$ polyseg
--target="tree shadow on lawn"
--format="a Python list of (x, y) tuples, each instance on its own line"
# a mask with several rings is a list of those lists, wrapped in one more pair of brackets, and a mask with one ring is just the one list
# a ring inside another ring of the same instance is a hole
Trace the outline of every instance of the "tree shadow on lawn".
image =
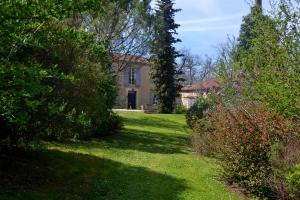
[(144, 152), (152, 153), (169, 154), (186, 154), (187, 150), (188, 138), (186, 137), (174, 134), (173, 136), (158, 134), (151, 133), (150, 131), (144, 131), (126, 128), (120, 135), (114, 137), (108, 138), (104, 138), (105, 146), (122, 149), (136, 150)]
[(150, 153), (171, 154), (187, 154), (188, 138), (183, 136), (173, 134), (173, 136), (152, 133), (148, 131), (144, 131), (126, 128), (122, 133), (116, 135), (104, 137), (100, 139), (96, 139), (85, 141), (78, 141), (74, 142), (70, 141), (66, 142), (51, 142), (51, 146), (66, 146), (74, 150), (81, 149), (91, 152), (103, 149), (113, 149), (132, 150)]
[(112, 148), (117, 149), (128, 150), (132, 150), (150, 153), (171, 154), (187, 154), (187, 148), (189, 139), (188, 135), (180, 132), (188, 132), (187, 127), (184, 123), (180, 124), (168, 119), (162, 119), (162, 117), (157, 117), (154, 115), (150, 115), (146, 117), (132, 118), (123, 116), (124, 121), (127, 127), (120, 134), (109, 136), (104, 137), (100, 139), (95, 139), (86, 141), (66, 142), (61, 143), (59, 142), (53, 143), (50, 145), (66, 146), (75, 150), (80, 149), (86, 150), (90, 152), (96, 151), (102, 149), (110, 149)]
[(31, 152), (25, 152), (10, 156), (0, 155), (0, 199), (20, 199), (24, 200), (28, 199), (32, 200), (37, 199), (68, 199), (127, 200), (155, 200), (159, 199), (164, 200), (178, 200), (181, 192), (187, 188), (184, 181), (170, 176), (152, 171), (142, 167), (134, 167), (110, 160), (83, 154), (61, 152), (52, 150), (52, 151), (39, 152), (35, 151)]
[[(130, 118), (132, 117), (128, 116), (128, 117), (123, 115), (122, 117), (127, 127), (123, 130), (121, 134), (107, 137), (97, 140), (99, 143), (96, 142), (92, 145), (84, 145), (80, 147), (87, 148), (114, 148), (128, 150), (134, 150), (151, 153), (172, 154), (180, 153), (185, 154), (187, 153), (188, 135), (182, 134), (177, 132), (187, 132), (187, 126), (183, 123), (178, 123), (174, 121), (153, 115), (147, 115), (147, 117)], [(73, 144), (76, 146), (77, 144)]]

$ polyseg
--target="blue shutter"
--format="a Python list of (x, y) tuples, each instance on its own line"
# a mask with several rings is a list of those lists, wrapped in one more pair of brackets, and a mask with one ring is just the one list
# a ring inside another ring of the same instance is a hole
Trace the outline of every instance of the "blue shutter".
[(124, 85), (129, 85), (129, 67), (126, 67), (123, 72), (123, 81)]
[(149, 97), (149, 104), (152, 105), (154, 104), (154, 98), (155, 94), (152, 92), (150, 92)]
[(149, 97), (149, 102), (148, 100), (149, 105), (152, 105), (152, 92), (150, 90)]
[(141, 82), (141, 68), (139, 67), (137, 67), (135, 71), (136, 79), (136, 85), (139, 86), (140, 86)]

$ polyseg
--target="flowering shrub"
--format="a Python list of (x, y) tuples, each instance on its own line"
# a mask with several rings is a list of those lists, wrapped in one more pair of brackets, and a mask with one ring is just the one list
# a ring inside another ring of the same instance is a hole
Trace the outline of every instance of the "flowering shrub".
[(282, 118), (276, 114), (270, 111), (260, 104), (250, 103), (246, 103), (243, 105), (229, 108), (222, 104), (218, 105), (215, 112), (209, 117), (209, 119), (214, 129), (211, 140), (213, 148), (216, 153), (217, 157), (223, 161), (222, 163), (225, 170), (225, 176), (229, 181), (238, 183), (242, 186), (247, 188), (251, 193), (261, 197), (272, 197), (272, 193), (271, 188), (268, 184), (268, 180), (271, 176), (273, 171), (271, 163), (272, 146), (279, 141), (282, 141), (289, 136), (289, 124)]

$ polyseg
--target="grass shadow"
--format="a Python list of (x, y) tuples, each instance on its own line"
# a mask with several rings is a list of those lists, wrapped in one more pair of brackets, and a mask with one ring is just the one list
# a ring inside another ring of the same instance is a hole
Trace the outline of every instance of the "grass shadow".
[(144, 152), (152, 153), (169, 154), (186, 154), (188, 138), (178, 135), (171, 136), (160, 134), (154, 134), (148, 131), (144, 131), (138, 130), (137, 134), (135, 129), (131, 129), (127, 128), (122, 134), (116, 137), (106, 138), (103, 140), (107, 146), (107, 147), (111, 147), (116, 148), (127, 150), (136, 150)]
[(45, 199), (60, 199), (119, 200), (154, 200), (158, 199), (175, 200), (179, 199), (180, 194), (186, 187), (184, 180), (180, 180), (165, 174), (161, 174), (142, 167), (129, 166), (122, 163), (89, 155), (56, 151), (34, 152), (36, 151), (10, 156), (0, 155), (0, 199), (11, 200), (15, 200), (20, 199), (24, 200)]
[[(95, 139), (88, 141), (68, 142), (60, 143), (58, 142), (50, 144), (56, 146), (66, 146), (74, 150), (79, 149), (87, 150), (90, 152), (96, 151), (100, 149), (111, 149), (132, 150), (150, 153), (171, 154), (187, 154), (188, 150), (187, 146), (189, 142), (188, 130), (184, 122), (179, 124), (176, 120), (168, 119), (169, 115), (160, 115), (159, 117), (155, 115), (133, 115), (130, 113), (121, 113), (126, 126), (121, 134), (104, 137), (100, 139)], [(174, 117), (173, 115), (169, 117)]]
[(149, 153), (170, 154), (188, 154), (187, 148), (188, 142), (188, 138), (183, 136), (179, 135), (170, 136), (161, 134), (155, 134), (148, 131), (144, 131), (127, 128), (121, 133), (117, 135), (110, 136), (100, 139), (96, 139), (85, 141), (80, 141), (72, 142), (74, 141), (56, 142), (51, 142), (51, 146), (56, 146), (61, 147), (65, 146), (72, 149), (76, 150), (81, 149), (86, 150), (90, 152), (96, 151), (100, 149), (112, 149), (131, 150), (145, 152)]

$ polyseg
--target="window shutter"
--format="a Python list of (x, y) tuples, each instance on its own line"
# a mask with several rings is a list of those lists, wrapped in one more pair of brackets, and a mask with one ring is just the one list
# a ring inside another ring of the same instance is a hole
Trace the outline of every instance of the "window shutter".
[(149, 102), (148, 100), (149, 105), (152, 105), (152, 97), (151, 99), (152, 95), (152, 92), (150, 92), (149, 95)]
[(141, 85), (141, 68), (139, 67), (137, 67), (135, 71), (136, 75), (135, 73), (136, 77), (136, 85), (139, 86)]
[(126, 67), (123, 72), (123, 81), (124, 85), (127, 85), (125, 86), (129, 85), (129, 67)]
[(149, 97), (149, 104), (152, 105), (154, 104), (154, 93), (152, 92), (150, 92)]

